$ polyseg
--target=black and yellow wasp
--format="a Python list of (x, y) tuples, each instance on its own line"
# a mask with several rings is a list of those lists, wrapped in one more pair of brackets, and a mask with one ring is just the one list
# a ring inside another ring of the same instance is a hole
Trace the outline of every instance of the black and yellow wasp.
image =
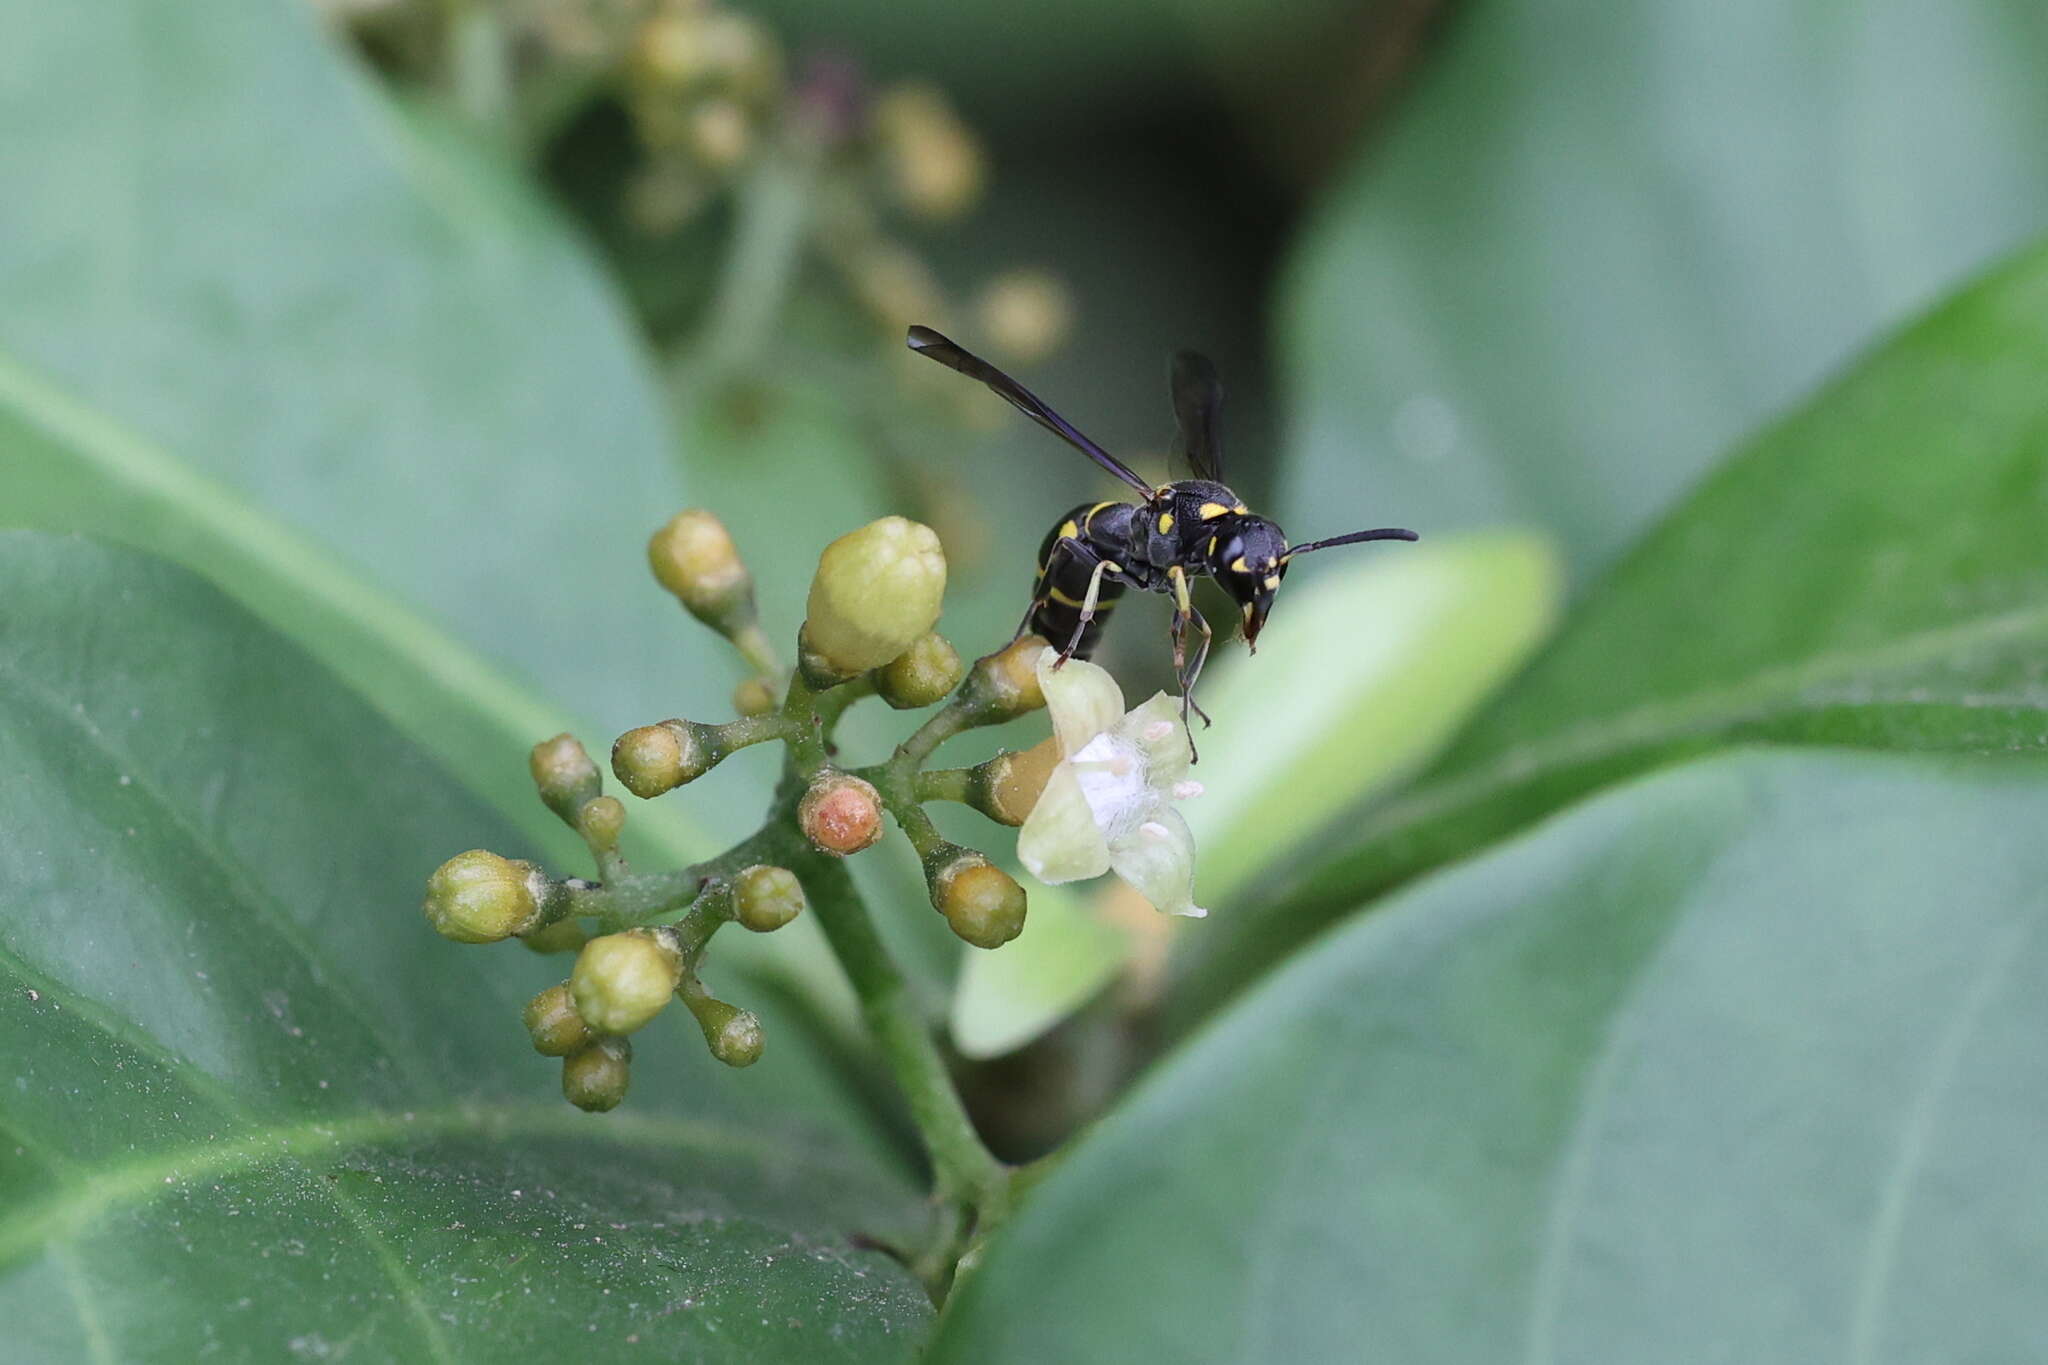
[[(1171, 635), (1184, 722), (1190, 707), (1208, 723), (1192, 696), (1214, 634), (1191, 600), (1190, 578), (1207, 574), (1240, 606), (1245, 640), (1253, 649), (1292, 558), (1334, 546), (1374, 540), (1418, 540), (1414, 530), (1379, 527), (1290, 547), (1277, 523), (1252, 512), (1224, 483), (1220, 421), (1223, 389), (1212, 364), (1202, 355), (1183, 350), (1171, 362), (1170, 393), (1178, 427), (1177, 451), (1195, 477), (1153, 487), (1013, 379), (929, 327), (911, 326), (908, 347), (984, 384), (1040, 425), (1061, 438), (1139, 493), (1137, 503), (1099, 502), (1074, 508), (1049, 532), (1040, 550), (1033, 599), (1017, 634), (1035, 631), (1060, 649), (1060, 660), (1089, 657), (1109, 613), (1126, 586), (1169, 594), (1174, 604)], [(1191, 655), (1187, 644), (1190, 627), (1201, 636)]]

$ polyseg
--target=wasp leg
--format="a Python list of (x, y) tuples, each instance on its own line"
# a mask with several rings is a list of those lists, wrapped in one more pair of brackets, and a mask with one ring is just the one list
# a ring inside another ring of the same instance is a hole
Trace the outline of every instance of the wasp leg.
[[(1192, 604), (1188, 579), (1184, 569), (1177, 565), (1167, 570), (1175, 602), (1171, 632), (1175, 669), (1182, 696), (1182, 721), (1185, 730), (1190, 710), (1201, 718), (1206, 727), (1214, 722), (1193, 700), (1194, 685), (1203, 667), (1213, 636), (1210, 626)], [(1190, 622), (1202, 631), (1202, 641), (1190, 668), (1187, 661), (1186, 634)], [(1189, 729), (1190, 762), (1199, 760)]]
[[(1078, 620), (1066, 647), (1062, 649), (1054, 667), (1061, 667), (1079, 650), (1089, 625), (1096, 613), (1105, 574), (1117, 570), (1121, 567), (1106, 558), (1096, 562), (1091, 573), (1088, 587), (1078, 610)], [(1078, 546), (1080, 542), (1070, 542)]]
[(1200, 630), (1202, 637), (1191, 665), (1178, 673), (1184, 704), (1183, 719), (1185, 723), (1187, 709), (1192, 708), (1194, 714), (1200, 717), (1207, 727), (1213, 724), (1210, 717), (1194, 700), (1195, 685), (1202, 672), (1213, 641), (1213, 631), (1205, 618), (1197, 611), (1189, 613), (1193, 625)]

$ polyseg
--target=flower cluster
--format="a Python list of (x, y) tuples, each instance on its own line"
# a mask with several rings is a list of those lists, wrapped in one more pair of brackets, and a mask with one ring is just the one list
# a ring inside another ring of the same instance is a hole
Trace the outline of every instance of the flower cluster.
[[(465, 944), (518, 938), (537, 951), (576, 953), (569, 977), (531, 1000), (524, 1021), (536, 1051), (562, 1060), (563, 1093), (580, 1108), (606, 1110), (624, 1099), (633, 1055), (629, 1039), (678, 999), (693, 1015), (713, 1056), (737, 1068), (759, 1059), (765, 1042), (759, 1018), (713, 995), (700, 978), (711, 937), (728, 922), (762, 934), (788, 926), (818, 898), (821, 917), (855, 913), (833, 899), (851, 893), (835, 865), (879, 842), (890, 819), (920, 855), (931, 905), (964, 943), (991, 950), (1017, 937), (1026, 919), (1025, 889), (986, 853), (945, 840), (924, 808), (929, 801), (957, 801), (1020, 831), (1018, 855), (1040, 880), (1059, 883), (1114, 870), (1165, 911), (1194, 915), (1189, 831), (1170, 804), (1200, 790), (1187, 779), (1189, 744), (1175, 705), (1161, 694), (1128, 714), (1109, 674), (1081, 660), (1063, 666), (1040, 638), (1028, 635), (968, 666), (935, 630), (948, 567), (935, 533), (902, 517), (885, 517), (837, 539), (820, 555), (793, 669), (783, 673), (757, 619), (753, 581), (725, 527), (707, 512), (686, 510), (656, 532), (649, 543), (650, 570), (691, 616), (731, 643), (752, 670), (733, 697), (739, 717), (719, 724), (672, 718), (626, 730), (610, 748), (611, 775), (634, 799), (654, 800), (700, 779), (738, 749), (773, 740), (786, 746), (784, 779), (761, 828), (716, 858), (681, 870), (636, 873), (618, 851), (627, 811), (583, 746), (567, 733), (541, 741), (531, 752), (531, 772), (540, 800), (585, 841), (598, 877), (553, 877), (536, 865), (476, 849), (453, 857), (429, 878), (424, 913), (439, 934)], [(880, 762), (853, 768), (836, 761), (832, 732), (847, 707), (869, 696), (898, 709), (940, 708)], [(950, 737), (1050, 706), (1054, 738), (969, 768), (927, 770), (927, 760)]]

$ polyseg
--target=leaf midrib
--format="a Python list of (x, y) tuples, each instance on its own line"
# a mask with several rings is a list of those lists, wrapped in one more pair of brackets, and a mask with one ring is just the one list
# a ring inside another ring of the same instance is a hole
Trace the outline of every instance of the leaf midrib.
[[(1507, 750), (1471, 773), (1442, 779), (1392, 803), (1366, 821), (1365, 848), (1444, 815), (1481, 805), (1513, 788), (1558, 772), (1675, 738), (1725, 728), (1776, 709), (1790, 713), (1830, 706), (1858, 705), (1853, 701), (1809, 695), (1818, 687), (1935, 660), (1951, 650), (2048, 634), (2048, 606), (2010, 611), (1953, 627), (1915, 632), (1866, 650), (1833, 650), (1796, 663), (1765, 669), (1742, 680), (1582, 723), (1558, 735)], [(1948, 697), (1918, 704), (1968, 705), (1969, 698)], [(1904, 700), (1881, 700), (1863, 705), (1903, 705)], [(2025, 699), (2012, 698), (2011, 705), (2026, 705)]]

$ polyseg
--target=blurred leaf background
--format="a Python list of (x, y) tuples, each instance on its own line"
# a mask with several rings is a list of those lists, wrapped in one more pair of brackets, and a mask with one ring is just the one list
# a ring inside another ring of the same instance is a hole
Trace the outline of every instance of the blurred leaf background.
[[(589, 742), (672, 713), (716, 718), (738, 674), (644, 574), (645, 535), (686, 502), (725, 516), (756, 571), (772, 633), (789, 641), (817, 548), (872, 515), (909, 510), (940, 528), (955, 569), (943, 629), (971, 656), (1005, 640), (1026, 600), (1033, 550), (1060, 511), (1115, 489), (977, 389), (903, 363), (902, 326), (937, 321), (1006, 364), (987, 286), (1035, 270), (1071, 318), (1018, 372), (1088, 433), (1164, 477), (1166, 355), (1195, 345), (1222, 368), (1234, 482), (1299, 538), (1402, 522), (1426, 541), (1303, 561), (1258, 658), (1218, 651), (1199, 825), (1211, 921), (1178, 939), (1086, 888), (1035, 892), (1033, 928), (1010, 950), (969, 960), (924, 907), (914, 862), (879, 850), (860, 871), (935, 1020), (948, 1022), (985, 1122), (1033, 1152), (1099, 1112), (1158, 1048), (1253, 991), (1110, 1127), (1016, 1243), (1062, 1245), (1061, 1217), (1205, 1112), (1300, 1112), (1301, 1180), (1252, 1190), (1312, 1257), (1328, 1192), (1357, 1176), (1360, 1096), (1390, 1125), (1380, 1052), (1316, 1091), (1314, 1014), (1278, 1088), (1243, 1098), (1207, 1073), (1300, 1024), (1265, 971), (1384, 890), (1490, 847), (1623, 778), (1737, 742), (1998, 753), (2039, 749), (2043, 349), (2038, 257), (2024, 255), (1887, 347), (1914, 318), (2048, 231), (2048, 15), (2024, 3), (1510, 0), (986, 6), (781, 0), (732, 9), (828, 128), (908, 80), (937, 89), (970, 133), (983, 184), (968, 213), (905, 214), (867, 131), (754, 175), (781, 105), (738, 93), (752, 150), (676, 194), (646, 110), (649, 17), (701, 11), (609, 0), (273, 0), (49, 6), (0, 0), (0, 524), (106, 538), (177, 560), (274, 629), (327, 668), (494, 818), (442, 839), (569, 857), (523, 772), (526, 746), (563, 727)], [(1439, 1017), (1459, 1059), (1568, 1128), (1581, 1074), (1607, 1075), (1597, 1041), (1513, 1070), (1499, 1039), (1558, 1022), (1539, 967), (1571, 988), (1604, 935), (1661, 932), (1596, 858), (1581, 919), (1528, 907), (1536, 948), (1498, 947), (1526, 862), (1563, 866), (1612, 824), (1653, 852), (1753, 825), (1754, 896), (1795, 909), (1858, 855), (1784, 874), (1771, 813), (1842, 789), (1849, 822), (1923, 804), (1955, 814), (1910, 855), (1980, 909), (1983, 941), (2006, 946), (2026, 853), (1979, 831), (2028, 772), (1829, 761), (1673, 776), (1634, 824), (1616, 796), (1480, 864), (1409, 894), (1400, 926), (1445, 903), (1447, 955), (1404, 977), (1398, 928), (1344, 927), (1289, 978), (1413, 996), (1413, 1013), (1342, 1025), (1359, 1046)], [(901, 1147), (900, 1116), (865, 1088), (858, 1038), (821, 945), (799, 932), (719, 951), (792, 1010), (778, 1026), (852, 1075), (848, 1146), (868, 1160)], [(944, 1347), (987, 1360), (1044, 1351), (1004, 1286), (1087, 1300), (1059, 1330), (1128, 1331), (1146, 1283), (1087, 1278), (1003, 1248)], [(628, 851), (675, 862), (745, 830), (774, 776), (766, 756), (742, 755), (720, 781), (633, 811)], [(1520, 1237), (1540, 1220), (1455, 1205), (1455, 1175), (1429, 1166), (1384, 1177), (1331, 1263), (1350, 1266), (1417, 1210)], [(1184, 1316), (1155, 1340), (1191, 1359), (1232, 1340), (1278, 1354), (1363, 1328), (1297, 1304), (1294, 1337), (1258, 1302), (1211, 1332)], [(1498, 1279), (1494, 1242), (1450, 1266), (1391, 1359), (1496, 1358), (1429, 1315)], [(1400, 1089), (1424, 1141), (1476, 1144), (1475, 1170), (1541, 1180), (1553, 1150), (1456, 1136), (1465, 1089)], [(81, 581), (164, 595), (187, 640), (256, 630), (184, 580), (96, 562)], [(1134, 699), (1166, 681), (1163, 603), (1126, 604), (1106, 654)], [(118, 1014), (123, 993), (69, 978), (61, 926), (13, 912), (5, 948), (48, 990), (79, 989)], [(147, 668), (121, 637), (72, 634), (48, 616), (34, 658)], [(1996, 1359), (2010, 1295), (1908, 1312), (1916, 1342), (1974, 1314)], [(862, 1320), (884, 1358), (926, 1330), (892, 1300)], [(92, 914), (108, 935), (157, 895), (145, 876)], [(389, 855), (388, 832), (333, 816), (337, 839), (363, 861)], [(1705, 1321), (1739, 1311), (1756, 1286), (1705, 1284), (1692, 1301)], [(1755, 969), (1762, 945), (1737, 933), (1702, 994)], [(1846, 1339), (1875, 1359), (1886, 1301), (1865, 1297)], [(1228, 1184), (1243, 1149), (1227, 1133), (1188, 1169)], [(897, 718), (856, 712), (848, 747), (884, 743)], [(1908, 1101), (1882, 1112), (1925, 1148), (1937, 1130)], [(772, 1190), (740, 1212), (810, 1234)], [(1790, 1018), (1779, 1033), (1824, 1065), (1826, 1032)], [(24, 586), (80, 551), (20, 549)], [(1595, 1341), (1626, 1359), (1633, 1326), (1592, 1316)], [(1582, 1287), (1553, 1248), (1546, 1312)], [(1174, 1268), (1136, 1214), (1132, 1262)], [(1896, 954), (1937, 930), (1901, 904)], [(161, 1028), (155, 1042), (186, 1062), (205, 1036)], [(1850, 971), (1842, 991), (1920, 988)], [(62, 1253), (14, 1280), (30, 1300)], [(1745, 899), (1711, 885), (1691, 914)], [(1732, 816), (1717, 791), (1765, 790)], [(2018, 1267), (2040, 1248), (2000, 1231)], [(1901, 1237), (1903, 1193), (1878, 1224)], [(1585, 1290), (1626, 1304), (1640, 1285)]]

